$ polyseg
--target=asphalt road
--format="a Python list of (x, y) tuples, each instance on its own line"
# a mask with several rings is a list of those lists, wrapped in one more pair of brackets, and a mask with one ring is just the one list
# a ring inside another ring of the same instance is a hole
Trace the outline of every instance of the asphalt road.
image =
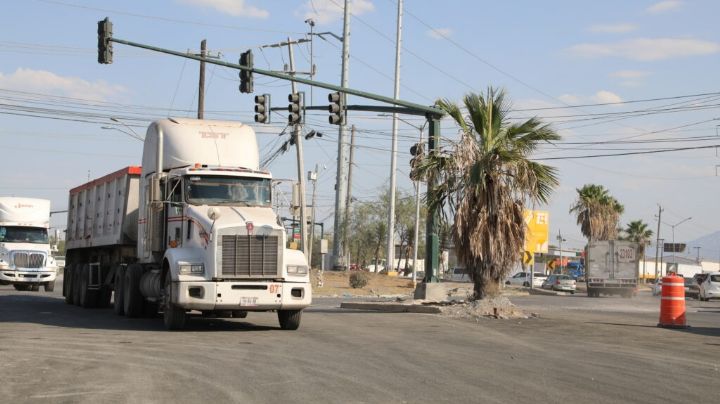
[(245, 319), (194, 319), (186, 332), (165, 332), (160, 319), (130, 319), (113, 315), (110, 309), (89, 310), (64, 304), (59, 292), (18, 292), (7, 286), (0, 286), (0, 402), (38, 402), (137, 403), (141, 402), (342, 403), (519, 403), (598, 402), (608, 403), (713, 402), (720, 393), (720, 302), (688, 302), (689, 330), (657, 329), (659, 299), (643, 294), (635, 299), (608, 298), (592, 299), (582, 296), (525, 296), (512, 298), (518, 305), (539, 314), (540, 318), (517, 320), (462, 320), (423, 314), (388, 314), (337, 309), (338, 299), (319, 299), (305, 313), (300, 331), (280, 331), (275, 313), (252, 313)]

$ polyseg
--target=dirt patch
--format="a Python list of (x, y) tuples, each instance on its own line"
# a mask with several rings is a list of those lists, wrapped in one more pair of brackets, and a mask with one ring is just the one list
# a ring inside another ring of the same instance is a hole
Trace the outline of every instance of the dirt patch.
[(500, 296), (489, 298), (476, 301), (466, 302), (452, 302), (446, 305), (441, 306), (442, 315), (455, 318), (467, 318), (474, 319), (485, 318), (512, 319), (538, 317), (535, 313), (527, 313), (516, 306), (505, 296)]
[(311, 279), (314, 296), (404, 296), (412, 294), (415, 288), (411, 279), (407, 278), (392, 277), (384, 274), (368, 273), (369, 279), (368, 285), (362, 288), (355, 289), (350, 287), (349, 282), (349, 276), (351, 272), (329, 271), (324, 271), (322, 286), (319, 286), (319, 271), (313, 270), (311, 274)]

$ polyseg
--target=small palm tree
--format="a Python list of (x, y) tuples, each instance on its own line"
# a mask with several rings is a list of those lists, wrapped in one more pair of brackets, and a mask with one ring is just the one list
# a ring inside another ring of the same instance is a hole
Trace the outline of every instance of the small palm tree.
[(578, 198), (570, 209), (570, 213), (575, 213), (577, 216), (577, 223), (580, 227), (583, 234), (589, 241), (596, 240), (613, 240), (617, 238), (620, 217), (624, 211), (624, 207), (615, 198), (610, 195), (608, 190), (601, 185), (591, 184), (587, 184), (576, 190), (578, 194)]
[(629, 222), (624, 230), (623, 228), (623, 233), (622, 239), (638, 243), (638, 254), (644, 261), (646, 246), (650, 244), (653, 234), (653, 232), (648, 225), (641, 220), (638, 220)]
[(445, 216), (446, 223), (451, 223), (451, 234), (459, 261), (468, 269), (474, 284), (474, 298), (478, 299), (497, 293), (500, 283), (521, 258), (524, 247), (526, 226), (523, 215), (524, 208), (530, 203), (546, 203), (553, 189), (558, 183), (555, 168), (530, 160), (530, 156), (540, 144), (559, 140), (560, 136), (541, 120), (534, 118), (518, 123), (510, 123), (508, 118), (509, 104), (503, 91), (489, 88), (485, 95), (470, 93), (463, 100), (466, 116), (459, 106), (447, 100), (440, 100), (435, 104), (450, 116), (460, 128), (460, 138), (449, 153), (434, 153), (423, 160), (414, 170), (419, 177), (431, 178), (436, 186), (428, 190), (426, 197), (430, 208), (438, 208)]

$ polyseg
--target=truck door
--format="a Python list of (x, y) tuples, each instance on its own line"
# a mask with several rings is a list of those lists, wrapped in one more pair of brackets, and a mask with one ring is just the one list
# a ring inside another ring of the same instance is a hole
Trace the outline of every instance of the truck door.
[(168, 179), (167, 184), (166, 199), (169, 203), (166, 206), (166, 248), (174, 248), (182, 246), (183, 222), (183, 198), (182, 193), (183, 191), (182, 180), (178, 177)]

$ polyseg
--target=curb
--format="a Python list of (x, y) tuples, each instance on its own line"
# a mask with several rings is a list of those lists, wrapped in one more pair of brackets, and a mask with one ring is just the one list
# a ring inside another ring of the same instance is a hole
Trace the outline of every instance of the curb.
[[(559, 292), (547, 290), (536, 288), (528, 288), (527, 290), (530, 295), (539, 295), (558, 296), (562, 296)], [(563, 296), (566, 293), (562, 293)]]
[(441, 313), (440, 307), (423, 305), (394, 303), (378, 302), (342, 302), (340, 308), (346, 309), (363, 310), (369, 310), (390, 313), (412, 313), (435, 314)]

